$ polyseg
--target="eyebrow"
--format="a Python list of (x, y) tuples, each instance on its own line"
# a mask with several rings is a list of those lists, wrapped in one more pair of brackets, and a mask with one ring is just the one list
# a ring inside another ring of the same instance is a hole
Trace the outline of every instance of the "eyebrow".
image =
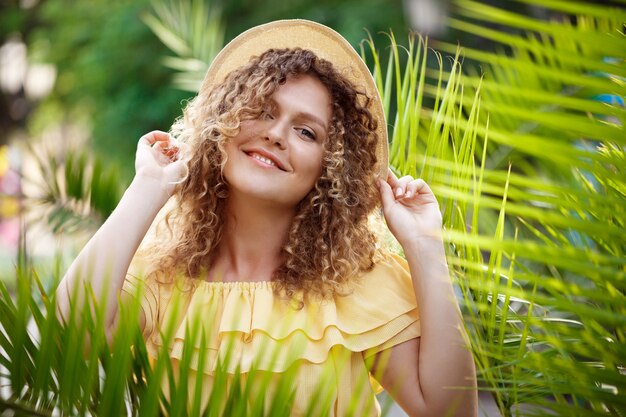
[(295, 114), (297, 118), (302, 118), (310, 120), (318, 125), (323, 128), (325, 134), (329, 133), (328, 132), (328, 128), (324, 122), (321, 119), (314, 115), (310, 113), (304, 112), (299, 112)]
[[(325, 134), (328, 135), (328, 126), (318, 117), (311, 113), (305, 112), (297, 112), (295, 115), (296, 118), (301, 118), (310, 120), (319, 125), (323, 129)], [(268, 101), (273, 108), (279, 108), (278, 103), (271, 97)]]

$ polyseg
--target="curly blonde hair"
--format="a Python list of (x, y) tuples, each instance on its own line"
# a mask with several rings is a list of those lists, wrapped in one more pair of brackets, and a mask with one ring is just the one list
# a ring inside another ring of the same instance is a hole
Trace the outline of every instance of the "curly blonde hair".
[(305, 299), (311, 296), (326, 298), (342, 293), (350, 279), (373, 267), (377, 250), (376, 236), (368, 226), (368, 217), (376, 209), (378, 198), (374, 181), (378, 171), (376, 121), (368, 110), (370, 98), (358, 90), (327, 61), (319, 58), (312, 51), (297, 49), (271, 49), (229, 74), (223, 82), (215, 86), (206, 81), (197, 96), (187, 104), (181, 117), (172, 126), (171, 135), (191, 146), (192, 157), (189, 163), (189, 174), (175, 192), (177, 206), (164, 218), (169, 234), (151, 248), (152, 272), (161, 277), (170, 277), (179, 274), (198, 279), (212, 263), (223, 232), (228, 185), (223, 175), (226, 141), (238, 134), (241, 121), (259, 117), (274, 92), (291, 77), (308, 74), (318, 78), (328, 90), (332, 101), (332, 118), (323, 154), (322, 173), (313, 188), (297, 206), (295, 217), (282, 250), (283, 262), (273, 275), (274, 290), (287, 297)]

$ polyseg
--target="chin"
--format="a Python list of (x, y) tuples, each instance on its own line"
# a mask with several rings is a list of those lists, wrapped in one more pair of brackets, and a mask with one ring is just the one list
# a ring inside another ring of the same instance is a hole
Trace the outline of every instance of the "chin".
[(229, 183), (230, 195), (235, 194), (246, 200), (258, 200), (259, 202), (272, 203), (282, 206), (287, 205), (291, 205), (295, 206), (297, 202), (293, 204), (289, 201), (291, 199), (285, 197), (284, 187), (280, 187), (276, 184), (269, 184), (264, 181), (262, 182), (257, 180), (248, 181), (238, 184), (237, 182)]

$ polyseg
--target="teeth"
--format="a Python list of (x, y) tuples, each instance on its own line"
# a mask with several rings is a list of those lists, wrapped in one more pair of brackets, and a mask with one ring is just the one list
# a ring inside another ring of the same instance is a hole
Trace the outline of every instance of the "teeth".
[(251, 154), (251, 155), (253, 158), (270, 165), (275, 166), (277, 165), (270, 159), (262, 156), (256, 153)]

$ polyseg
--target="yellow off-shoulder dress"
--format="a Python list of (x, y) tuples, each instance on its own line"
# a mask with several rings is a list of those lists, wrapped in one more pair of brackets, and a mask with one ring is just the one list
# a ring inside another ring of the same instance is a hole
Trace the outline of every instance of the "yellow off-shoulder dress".
[[(146, 318), (144, 335), (149, 356), (155, 359), (160, 352), (168, 352), (176, 375), (184, 349), (192, 349), (188, 387), (194, 387), (197, 379), (202, 377), (201, 402), (202, 410), (207, 406), (218, 367), (243, 384), (253, 383), (247, 399), (250, 405), (264, 397), (267, 405), (272, 398), (273, 390), (288, 373), (295, 394), (289, 415), (300, 416), (313, 409), (313, 416), (380, 416), (380, 407), (376, 399), (380, 387), (369, 374), (365, 361), (368, 357), (398, 344), (420, 336), (419, 317), (413, 288), (406, 261), (399, 256), (389, 255), (377, 263), (373, 269), (354, 281), (349, 293), (329, 300), (296, 306), (275, 295), (272, 282), (214, 282), (186, 279), (184, 283), (161, 284), (148, 280), (141, 292), (141, 306)], [(122, 290), (135, 295), (139, 282), (137, 277), (128, 276)], [(172, 329), (173, 340), (164, 347), (166, 329)], [(169, 384), (166, 377), (163, 382), (164, 397), (169, 398)], [(188, 403), (194, 402), (194, 389), (189, 388)], [(262, 383), (251, 382), (248, 377), (263, 379)], [(190, 331), (199, 336), (190, 341)]]

